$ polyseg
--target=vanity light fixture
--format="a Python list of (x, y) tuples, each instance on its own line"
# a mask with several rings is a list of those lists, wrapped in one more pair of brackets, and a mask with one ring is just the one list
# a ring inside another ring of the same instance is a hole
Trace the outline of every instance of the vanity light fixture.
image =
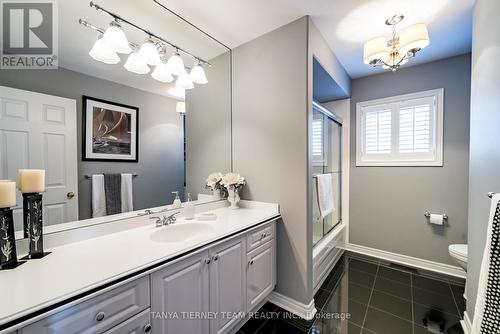
[(104, 40), (101, 35), (94, 44), (92, 48), (89, 53), (92, 58), (98, 61), (102, 62), (106, 64), (116, 64), (120, 62), (120, 58), (116, 53)]
[[(116, 53), (129, 54), (126, 62), (123, 67), (131, 72), (138, 74), (148, 74), (151, 70), (150, 66), (157, 66), (151, 76), (156, 80), (166, 83), (175, 81), (173, 75), (177, 76), (176, 86), (185, 89), (192, 89), (194, 86), (193, 82), (199, 84), (204, 84), (208, 82), (203, 67), (207, 66), (210, 67), (210, 63), (194, 55), (159, 36), (113, 13), (108, 11), (91, 1), (90, 6), (95, 9), (111, 16), (113, 20), (105, 31), (100, 28), (95, 26), (83, 19), (78, 20), (80, 24), (96, 31), (103, 36), (98, 39), (89, 53), (92, 58), (98, 61), (108, 64), (116, 64), (120, 62), (120, 58)], [(147, 38), (145, 42), (140, 45), (129, 41), (126, 36), (121, 27), (120, 23), (125, 23), (132, 27), (141, 31), (146, 34)], [(181, 53), (185, 56), (192, 58), (197, 63), (188, 74)], [(165, 53), (167, 47), (173, 48), (175, 51), (166, 64), (161, 60)]]
[(146, 62), (144, 58), (141, 54), (137, 52), (132, 52), (129, 56), (125, 64), (124, 63), (124, 68), (129, 71), (138, 74), (146, 74), (150, 72), (150, 69)]
[(148, 38), (142, 45), (140, 48), (139, 53), (145, 60), (148, 65), (157, 66), (157, 65), (161, 64), (160, 55), (159, 55), (157, 47), (154, 42), (151, 38)]
[(155, 80), (165, 83), (169, 83), (174, 81), (174, 79), (171, 73), (167, 64), (162, 63), (157, 66), (151, 75)]
[(203, 68), (198, 61), (196, 65), (192, 68), (190, 73), (191, 79), (194, 82), (192, 83), (201, 84), (205, 84), (208, 82), (206, 76), (205, 72)]
[(128, 54), (132, 53), (132, 48), (130, 46), (127, 38), (125, 34), (122, 30), (120, 25), (118, 21), (115, 20), (110, 23), (110, 26), (106, 30), (103, 35), (103, 39), (109, 46), (112, 49), (117, 53)]
[(174, 54), (168, 59), (167, 65), (171, 73), (178, 76), (182, 74), (187, 73), (186, 72), (183, 59), (180, 56), (178, 50), (176, 50)]
[(388, 41), (383, 37), (378, 37), (369, 41), (364, 44), (364, 63), (369, 64), (375, 67), (379, 66), (385, 69), (389, 69), (394, 72), (401, 66), (408, 62), (410, 58), (415, 57), (416, 53), (429, 45), (429, 35), (425, 24), (418, 24), (412, 25), (404, 29), (398, 34), (396, 30), (396, 25), (404, 19), (404, 15), (398, 14), (388, 18), (385, 23), (392, 27), (392, 38)]
[(186, 72), (183, 72), (185, 73), (180, 74), (177, 79), (176, 82), (176, 86), (183, 89), (188, 90), (194, 88), (194, 85), (192, 80), (191, 79), (190, 75)]

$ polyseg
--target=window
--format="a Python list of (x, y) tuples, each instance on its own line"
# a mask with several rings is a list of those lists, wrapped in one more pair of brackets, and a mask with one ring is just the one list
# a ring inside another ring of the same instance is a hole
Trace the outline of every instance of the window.
[(314, 158), (317, 159), (322, 160), (323, 154), (323, 134), (322, 136), (323, 129), (323, 125), (322, 118), (316, 118), (318, 119), (313, 119), (312, 128), (312, 153)]
[(434, 90), (357, 103), (356, 119), (357, 123), (356, 166), (443, 166), (443, 89)]

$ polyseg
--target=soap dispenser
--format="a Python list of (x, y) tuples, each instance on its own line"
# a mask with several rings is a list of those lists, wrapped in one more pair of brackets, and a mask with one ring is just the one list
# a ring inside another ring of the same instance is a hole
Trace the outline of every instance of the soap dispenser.
[(181, 208), (182, 206), (182, 204), (179, 196), (179, 192), (177, 191), (173, 191), (172, 194), (175, 194), (175, 198), (173, 202), (173, 208), (176, 209)]
[(191, 220), (195, 218), (195, 207), (192, 201), (191, 194), (189, 193), (188, 192), (187, 201), (184, 206), (184, 215), (186, 220)]

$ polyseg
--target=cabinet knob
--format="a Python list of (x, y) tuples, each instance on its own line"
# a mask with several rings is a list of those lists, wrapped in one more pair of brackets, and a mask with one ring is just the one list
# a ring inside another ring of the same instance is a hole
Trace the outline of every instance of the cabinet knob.
[(146, 333), (150, 333), (152, 328), (151, 324), (146, 324), (143, 329), (143, 332)]
[(213, 261), (217, 261), (219, 257), (217, 256), (219, 255), (215, 255), (214, 257), (213, 255)]
[(66, 195), (68, 199), (71, 199), (75, 197), (75, 193), (73, 192), (68, 192)]
[(254, 264), (254, 260), (250, 260), (249, 263), (249, 265), (253, 265)]
[(210, 264), (211, 262), (210, 258), (206, 258), (208, 259), (205, 259), (205, 264)]
[(95, 318), (96, 321), (98, 322), (102, 321), (105, 317), (105, 313), (104, 312), (101, 312), (97, 313), (97, 314)]

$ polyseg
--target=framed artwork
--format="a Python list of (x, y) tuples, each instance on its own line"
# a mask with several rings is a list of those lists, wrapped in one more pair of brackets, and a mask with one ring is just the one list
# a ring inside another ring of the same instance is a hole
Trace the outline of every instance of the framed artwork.
[(138, 162), (138, 115), (139, 109), (135, 107), (108, 101), (86, 96), (83, 96), (83, 148), (82, 152), (84, 161), (107, 161), (130, 162)]

